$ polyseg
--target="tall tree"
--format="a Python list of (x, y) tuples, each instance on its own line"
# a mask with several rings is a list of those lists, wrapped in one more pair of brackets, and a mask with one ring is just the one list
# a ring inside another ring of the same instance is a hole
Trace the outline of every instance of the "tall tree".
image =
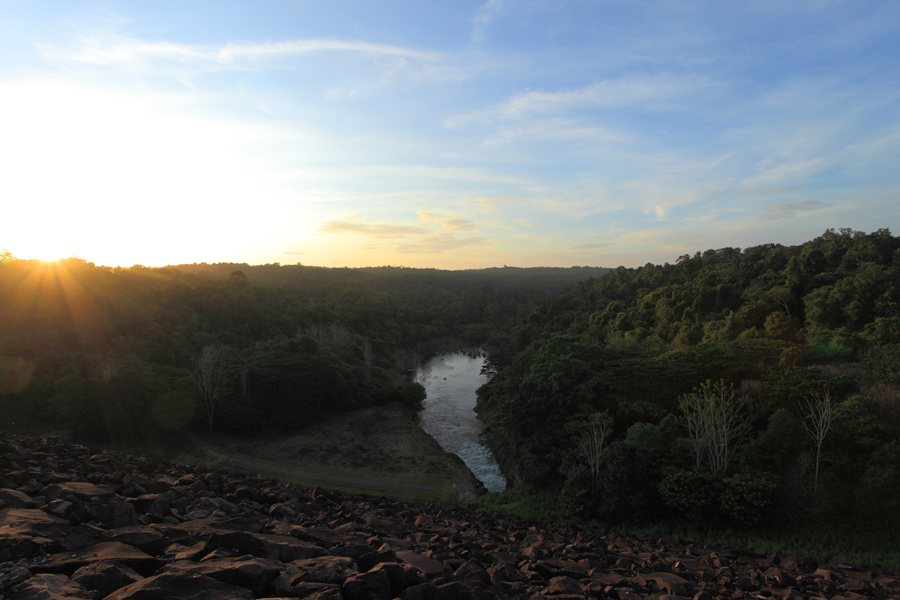
[(836, 405), (830, 393), (826, 391), (823, 395), (818, 394), (806, 400), (805, 406), (806, 410), (806, 417), (803, 423), (805, 430), (812, 440), (815, 447), (814, 486), (814, 492), (817, 492), (822, 458), (822, 451), (825, 439), (832, 428), (835, 420), (839, 415), (841, 411)]
[(214, 419), (217, 406), (226, 391), (227, 381), (227, 347), (223, 345), (208, 345), (203, 347), (200, 356), (195, 359), (193, 375), (200, 389), (203, 398), (206, 415), (210, 431), (214, 431)]
[(732, 384), (726, 385), (722, 379), (716, 382), (708, 380), (692, 393), (682, 396), (679, 406), (694, 451), (695, 467), (699, 469), (705, 464), (712, 474), (719, 477), (724, 477), (736, 450), (749, 432), (749, 423), (744, 406), (743, 398), (735, 394)]

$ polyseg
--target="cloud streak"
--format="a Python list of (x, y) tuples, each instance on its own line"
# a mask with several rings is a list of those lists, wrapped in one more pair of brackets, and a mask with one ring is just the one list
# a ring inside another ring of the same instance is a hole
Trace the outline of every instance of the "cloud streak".
[(773, 220), (794, 219), (803, 214), (821, 210), (829, 206), (825, 203), (813, 200), (796, 200), (772, 206), (766, 207), (766, 212), (767, 218)]
[(580, 88), (551, 91), (526, 91), (514, 95), (507, 100), (488, 109), (451, 116), (444, 120), (446, 126), (452, 128), (468, 125), (520, 120), (534, 115), (551, 114), (587, 107), (619, 107), (652, 104), (659, 101), (673, 99), (711, 86), (710, 81), (692, 76), (679, 77), (667, 74), (629, 76), (607, 80)]
[(333, 234), (352, 233), (382, 239), (394, 239), (417, 235), (422, 235), (424, 231), (422, 225), (394, 225), (383, 223), (364, 223), (362, 216), (354, 215), (344, 220), (323, 222), (319, 228), (320, 232)]
[(126, 65), (154, 59), (165, 59), (183, 63), (224, 68), (244, 68), (261, 60), (320, 52), (349, 52), (369, 55), (426, 59), (437, 55), (404, 47), (353, 40), (321, 39), (302, 39), (271, 43), (255, 44), (242, 44), (230, 43), (218, 46), (183, 44), (164, 41), (147, 41), (116, 36), (104, 38), (81, 36), (77, 40), (76, 48), (68, 49), (45, 47), (44, 52), (50, 57), (100, 65)]

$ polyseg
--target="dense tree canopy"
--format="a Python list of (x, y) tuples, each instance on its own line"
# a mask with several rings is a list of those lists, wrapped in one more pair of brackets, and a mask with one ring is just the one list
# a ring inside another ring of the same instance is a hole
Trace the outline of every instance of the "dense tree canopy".
[(527, 313), (529, 303), (604, 270), (592, 268), (552, 269), (495, 269), (457, 272), (396, 268), (347, 269), (270, 265), (206, 264), (159, 268), (106, 268), (75, 258), (52, 263), (17, 259), (7, 252), (0, 265), (0, 409), (41, 420), (48, 429), (68, 430), (87, 440), (146, 440), (195, 422), (219, 429), (246, 432), (299, 427), (321, 413), (396, 400), (415, 405), (423, 396), (421, 386), (410, 381), (410, 370), (427, 354), (449, 348), (492, 343)]
[[(634, 522), (670, 517), (739, 528), (760, 522), (871, 524), (871, 514), (880, 514), (879, 530), (898, 531), (895, 495), (875, 492), (900, 489), (900, 455), (897, 451), (900, 414), (900, 240), (885, 229), (869, 234), (842, 228), (794, 248), (772, 244), (745, 249), (725, 248), (681, 256), (674, 264), (615, 269), (603, 277), (585, 280), (541, 303), (490, 358), (491, 379), (479, 392), (479, 411), (488, 426), (488, 439), (504, 471), (516, 485), (559, 492), (558, 505), (581, 515)], [(585, 459), (584, 447), (599, 412), (614, 422), (599, 467)], [(824, 429), (822, 398), (828, 397), (828, 427)]]

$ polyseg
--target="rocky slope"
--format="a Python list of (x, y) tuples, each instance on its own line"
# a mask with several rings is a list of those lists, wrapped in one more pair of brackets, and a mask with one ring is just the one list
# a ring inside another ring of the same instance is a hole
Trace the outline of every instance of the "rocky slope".
[(417, 505), (381, 498), (345, 495), (192, 466), (170, 464), (48, 440), (0, 434), (0, 599), (77, 598), (108, 600), (258, 598), (454, 600), (508, 598), (753, 598), (899, 598), (899, 574), (776, 554), (689, 545), (670, 539), (629, 538), (592, 530), (532, 523), (431, 505)]

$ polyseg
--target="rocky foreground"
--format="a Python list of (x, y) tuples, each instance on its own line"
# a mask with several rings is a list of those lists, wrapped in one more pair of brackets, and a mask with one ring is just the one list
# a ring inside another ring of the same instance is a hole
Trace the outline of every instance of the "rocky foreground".
[(848, 565), (762, 552), (703, 547), (666, 539), (624, 537), (595, 530), (532, 523), (452, 508), (414, 505), (383, 498), (343, 495), (192, 466), (176, 465), (48, 440), (0, 435), (0, 599), (74, 598), (115, 600), (261, 598), (449, 600), (511, 598), (656, 598), (660, 599), (767, 598), (900, 598), (900, 575), (879, 570), (859, 570)]

